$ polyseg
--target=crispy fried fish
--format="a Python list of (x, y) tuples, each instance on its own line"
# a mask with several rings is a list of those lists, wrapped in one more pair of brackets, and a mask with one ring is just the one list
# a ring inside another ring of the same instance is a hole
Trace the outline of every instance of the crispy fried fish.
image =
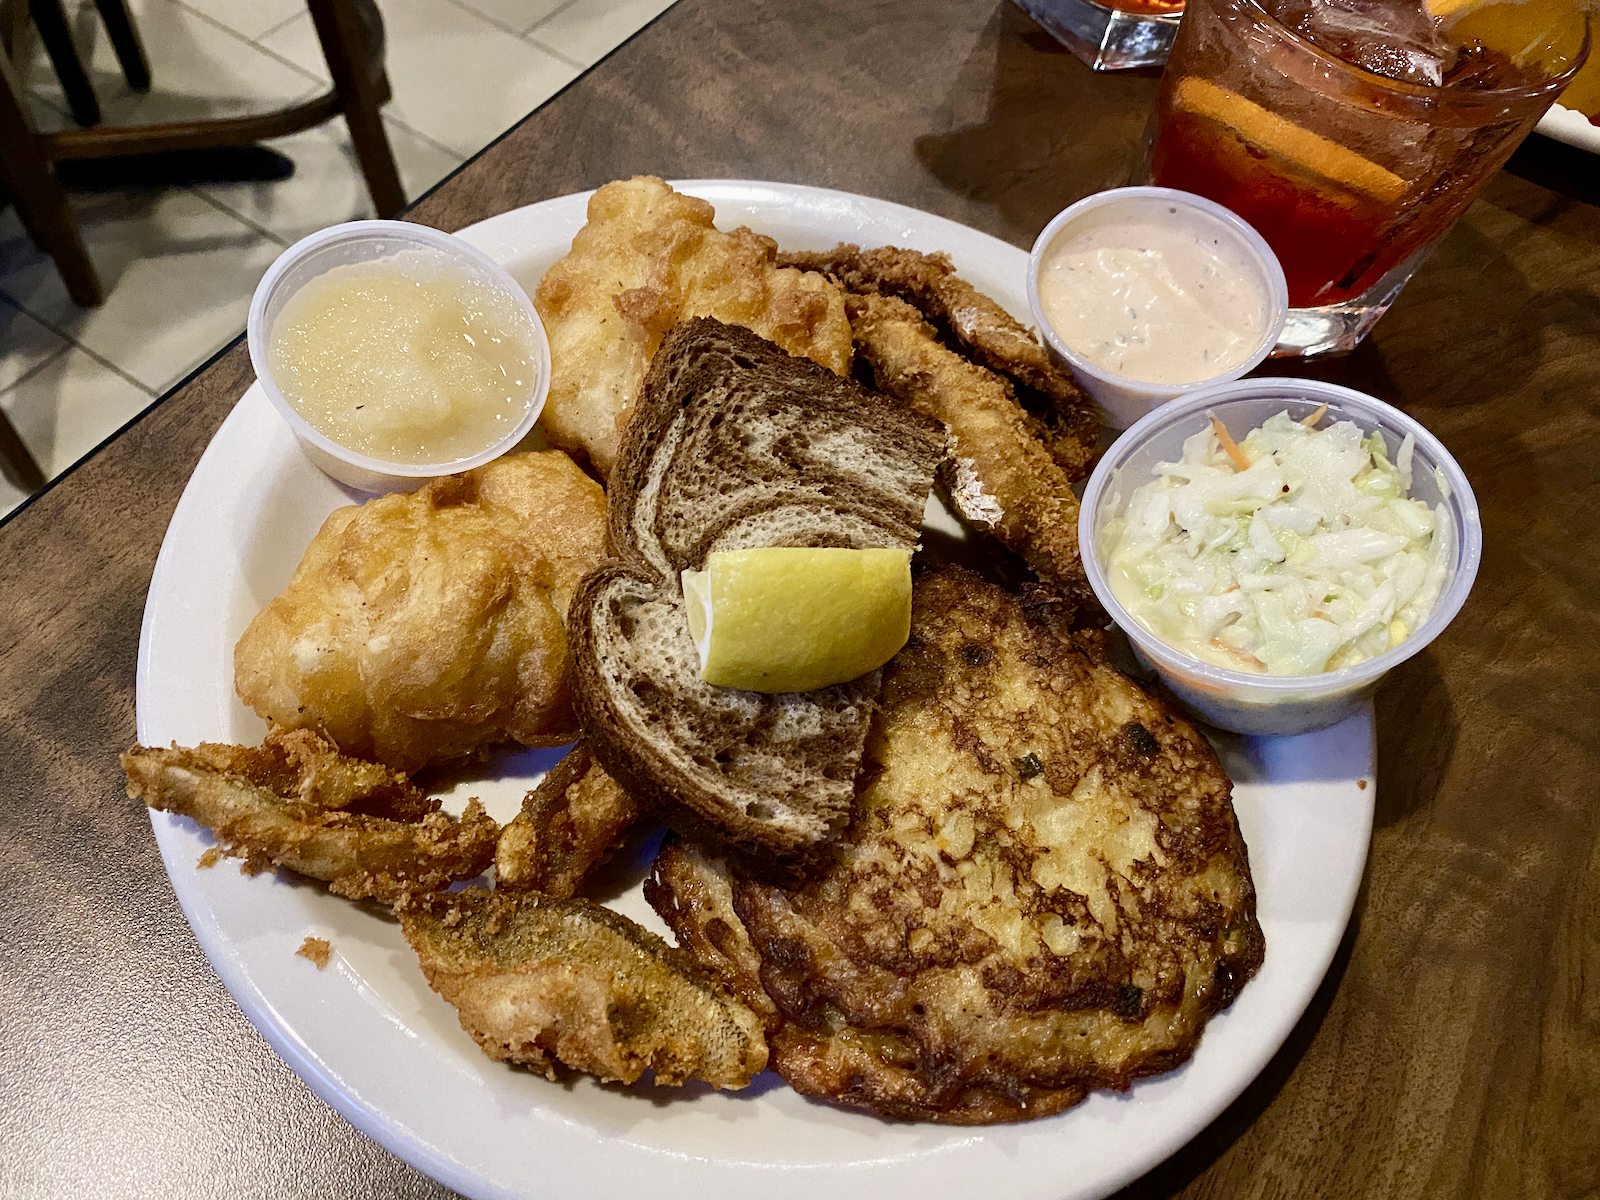
[(226, 853), (243, 858), (247, 872), (278, 865), (329, 883), (330, 890), (345, 897), (394, 904), (411, 894), (431, 892), (481, 873), (491, 862), (499, 828), (475, 800), (458, 821), (442, 812), (400, 773), (340, 756), (332, 745), (309, 731), (273, 732), (260, 749), (205, 743), (191, 749), (135, 747), (121, 756), (130, 798), (143, 799), (149, 807), (182, 815), (208, 827)]
[(695, 1077), (721, 1088), (741, 1088), (766, 1066), (767, 1051), (758, 1017), (683, 954), (626, 918), (587, 901), (471, 889), (418, 901), (399, 910), (402, 927), (431, 986), (457, 1009), (462, 1025), (492, 1060), (517, 1062), (554, 1080), (558, 1063), (609, 1080), (633, 1082), (652, 1069), (657, 1083), (676, 1085)]
[(594, 760), (586, 742), (581, 742), (525, 797), (520, 813), (502, 828), (495, 855), (497, 889), (533, 890), (555, 897), (573, 897), (587, 873), (607, 856), (638, 817), (638, 807), (626, 791)]
[(852, 295), (848, 302), (855, 342), (881, 390), (947, 425), (951, 448), (938, 478), (962, 520), (997, 537), (1076, 608), (1098, 612), (1081, 563), (1077, 533), (1079, 507), (1070, 476), (1029, 429), (1028, 418), (1006, 379), (946, 348), (916, 308), (891, 296)]
[(743, 227), (727, 234), (715, 230), (711, 203), (676, 192), (657, 177), (637, 177), (604, 185), (589, 200), (587, 223), (574, 239), (571, 251), (548, 270), (533, 297), (549, 336), (553, 378), (541, 422), (551, 443), (587, 458), (600, 477), (608, 479), (643, 376), (664, 334), (681, 320), (704, 315), (749, 328), (794, 355), (809, 358), (843, 376), (851, 369), (851, 340), (840, 287), (821, 275), (775, 266), (776, 243)]
[(1060, 466), (1075, 480), (1086, 476), (1096, 450), (1101, 420), (1098, 408), (1068, 371), (1057, 364), (1028, 330), (995, 301), (956, 274), (948, 254), (928, 254), (891, 246), (868, 249), (842, 242), (827, 252), (784, 254), (782, 263), (834, 275), (851, 293), (892, 295), (913, 304), (939, 332), (981, 366), (1007, 375), (1018, 387), (1018, 397), (1033, 419), (1030, 430), (1045, 443)]
[(235, 682), (240, 697), (273, 725), (317, 729), (348, 754), (372, 759), (409, 773), (435, 762), (472, 755), (507, 741), (550, 747), (572, 741), (578, 732), (571, 704), (565, 611), (578, 581), (604, 558), (605, 500), (602, 490), (559, 450), (508, 456), (466, 474), (432, 481), (414, 493), (385, 496), (332, 513), (311, 544), (287, 589), (256, 616), (235, 649)]
[(1134, 1079), (1174, 1068), (1189, 1058), (1209, 1017), (1229, 1003), (1261, 964), (1264, 948), (1247, 859), (1224, 772), (1199, 732), (1111, 668), (1089, 659), (1002, 590), (953, 567), (924, 575), (917, 584), (911, 641), (887, 669), (881, 711), (870, 736), (853, 830), (822, 873), (797, 889), (775, 887), (681, 844), (664, 849), (646, 893), (689, 951), (767, 1018), (773, 1066), (798, 1091), (897, 1117), (973, 1125), (1030, 1118), (1069, 1108), (1095, 1087), (1127, 1088)]

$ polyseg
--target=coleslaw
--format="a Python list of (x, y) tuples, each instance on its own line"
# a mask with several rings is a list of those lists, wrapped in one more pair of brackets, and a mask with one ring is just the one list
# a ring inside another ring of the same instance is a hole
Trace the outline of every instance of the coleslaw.
[(1164, 642), (1215, 666), (1252, 673), (1305, 676), (1359, 664), (1400, 643), (1422, 624), (1439, 599), (1454, 553), (1456, 536), (1447, 508), (1409, 499), (1415, 440), (1408, 434), (1392, 457), (1381, 430), (1366, 434), (1351, 420), (1318, 429), (1324, 409), (1301, 421), (1279, 412), (1236, 444), (1217, 419), (1184, 441), (1180, 462), (1157, 464), (1155, 479), (1133, 491), (1122, 513), (1102, 527), (1099, 547), (1114, 594), (1131, 615)]

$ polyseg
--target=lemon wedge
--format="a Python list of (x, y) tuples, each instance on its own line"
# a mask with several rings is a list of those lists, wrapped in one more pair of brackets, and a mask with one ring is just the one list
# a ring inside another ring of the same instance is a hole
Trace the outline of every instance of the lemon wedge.
[(909, 635), (911, 603), (910, 551), (894, 549), (764, 548), (710, 553), (703, 571), (682, 571), (686, 616), (701, 662), (701, 678), (714, 685), (770, 693), (808, 691), (857, 678), (883, 665), (904, 645)]
[(1552, 77), (1570, 68), (1582, 46), (1586, 19), (1581, 5), (1572, 0), (1427, 0), (1428, 12), (1452, 40), (1464, 47), (1480, 46), (1504, 54), (1519, 66), (1537, 65)]

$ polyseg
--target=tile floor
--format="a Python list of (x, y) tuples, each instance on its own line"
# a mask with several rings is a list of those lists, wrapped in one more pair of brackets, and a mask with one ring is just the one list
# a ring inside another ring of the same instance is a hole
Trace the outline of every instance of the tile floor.
[[(281, 249), (316, 228), (373, 214), (341, 120), (271, 143), (297, 164), (292, 178), (274, 183), (200, 186), (163, 191), (74, 195), (74, 208), (108, 295), (103, 307), (86, 311), (70, 302), (51, 263), (34, 249), (9, 207), (0, 213), (0, 403), (48, 476), (59, 474), (242, 331), (255, 282)], [(394, 93), (384, 119), (408, 198), (417, 196), (663, 11), (673, 0), (378, 0), (387, 31), (387, 67)], [(151, 62), (154, 87), (144, 96), (127, 89), (90, 0), (65, 0), (75, 37), (108, 124), (132, 124), (244, 113), (292, 102), (322, 90), (327, 74), (303, 0), (129, 0)], [(35, 38), (25, 84), (41, 129), (67, 126), (65, 99)], [(0, 518), (27, 496), (0, 473)]]

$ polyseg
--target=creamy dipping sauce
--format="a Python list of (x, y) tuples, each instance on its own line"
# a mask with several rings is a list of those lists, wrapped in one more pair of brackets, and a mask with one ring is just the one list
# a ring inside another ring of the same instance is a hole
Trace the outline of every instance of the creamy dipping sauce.
[(1113, 220), (1062, 231), (1041, 258), (1037, 279), (1038, 297), (1048, 320), (1067, 345), (1095, 366), (1132, 381), (1162, 384), (1187, 384), (1209, 379), (1243, 364), (1261, 345), (1268, 319), (1268, 300), (1258, 269), (1230, 238), (1169, 209), (1171, 221)]
[(314, 428), (342, 446), (381, 461), (410, 465), (451, 464), (488, 450), (528, 414), (540, 370), (532, 324), (511, 295), (462, 269), (403, 254), (389, 258), (335, 268), (311, 281), (288, 301), (270, 331), (272, 375), (285, 399)]

